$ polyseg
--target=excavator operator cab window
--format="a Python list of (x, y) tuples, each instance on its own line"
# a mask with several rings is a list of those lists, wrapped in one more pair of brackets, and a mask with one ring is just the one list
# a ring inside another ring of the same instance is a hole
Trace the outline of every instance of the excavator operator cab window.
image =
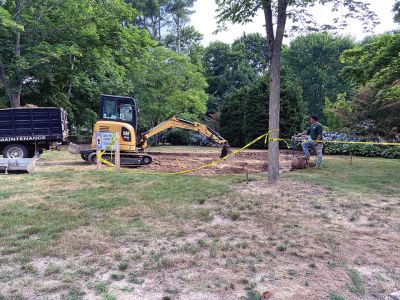
[(105, 120), (113, 120), (121, 122), (129, 123), (136, 129), (136, 105), (135, 101), (131, 98), (115, 96), (103, 95), (101, 96), (100, 119)]
[(123, 103), (119, 105), (119, 109), (120, 119), (122, 120), (130, 123), (131, 122), (133, 117), (132, 115), (133, 109), (131, 104), (130, 104)]
[(104, 104), (103, 110), (103, 114), (102, 118), (105, 119), (116, 120), (117, 118), (118, 113), (117, 108), (117, 102), (112, 100), (105, 100), (103, 106)]

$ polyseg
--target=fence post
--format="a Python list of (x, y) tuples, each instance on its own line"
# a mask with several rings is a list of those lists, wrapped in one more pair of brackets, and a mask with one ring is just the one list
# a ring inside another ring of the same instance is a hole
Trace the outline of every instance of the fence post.
[(119, 138), (118, 135), (115, 141), (116, 142), (115, 147), (115, 165), (114, 170), (117, 174), (119, 172), (121, 168), (120, 165), (120, 151), (119, 142)]

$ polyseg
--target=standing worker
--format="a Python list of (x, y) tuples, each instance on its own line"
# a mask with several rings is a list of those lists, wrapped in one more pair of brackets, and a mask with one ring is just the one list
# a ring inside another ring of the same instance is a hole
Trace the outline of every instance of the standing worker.
[(296, 137), (298, 137), (308, 134), (311, 138), (311, 140), (308, 140), (302, 143), (302, 146), (306, 160), (306, 167), (309, 168), (310, 151), (309, 153), (310, 147), (315, 147), (317, 156), (316, 164), (316, 168), (320, 168), (322, 164), (323, 154), (323, 142), (322, 144), (323, 136), (323, 129), (322, 125), (318, 122), (319, 120), (316, 115), (312, 115), (309, 119), (311, 126), (307, 128), (304, 132), (297, 134)]

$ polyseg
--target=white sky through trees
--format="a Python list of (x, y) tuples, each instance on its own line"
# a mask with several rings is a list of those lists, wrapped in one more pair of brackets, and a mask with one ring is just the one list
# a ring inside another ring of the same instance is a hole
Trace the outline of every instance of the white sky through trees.
[[(217, 27), (216, 18), (216, 7), (215, 0), (196, 0), (194, 8), (195, 12), (191, 18), (191, 23), (198, 31), (204, 35), (203, 44), (205, 47), (211, 42), (217, 40), (228, 43), (232, 43), (235, 39), (241, 36), (244, 32), (249, 33), (259, 32), (265, 36), (264, 23), (264, 19), (261, 10), (255, 18), (253, 22), (245, 25), (235, 25), (227, 24), (227, 31), (213, 34)], [(381, 24), (373, 29), (373, 33), (378, 34), (395, 29), (399, 27), (393, 20), (394, 15), (392, 11), (395, 0), (364, 0), (364, 2), (371, 4), (371, 9), (376, 13)], [(372, 34), (364, 32), (360, 21), (349, 19), (349, 26), (343, 32), (344, 35), (351, 35), (357, 40), (361, 40), (366, 36)], [(313, 9), (313, 13), (317, 21), (322, 24), (332, 19), (332, 13), (328, 7), (317, 6)], [(287, 37), (283, 43), (287, 43), (290, 41)], [(289, 21), (287, 28), (291, 27)]]

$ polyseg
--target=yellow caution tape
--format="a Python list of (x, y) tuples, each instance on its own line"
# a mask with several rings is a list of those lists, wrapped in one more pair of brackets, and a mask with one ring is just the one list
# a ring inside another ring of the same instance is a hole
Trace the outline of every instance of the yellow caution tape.
[[(400, 143), (398, 142), (361, 142), (351, 141), (331, 140), (317, 140), (313, 142), (321, 143), (325, 143), (344, 144), (349, 144), (368, 145), (374, 145), (393, 146), (400, 146)], [(271, 138), (268, 140), (275, 141), (284, 141), (287, 145), (290, 150), (291, 147), (287, 141), (290, 141), (290, 139), (276, 138)]]
[[(275, 138), (270, 138), (269, 135), (273, 132), (279, 131), (279, 129), (273, 129), (262, 135), (261, 135), (250, 142), (240, 149), (236, 150), (224, 157), (206, 164), (193, 168), (183, 170), (174, 172), (155, 172), (147, 171), (131, 170), (131, 172), (139, 174), (152, 175), (175, 175), (184, 174), (196, 171), (203, 169), (212, 167), (225, 160), (243, 151), (259, 141), (263, 139), (265, 144), (269, 141), (281, 141), (285, 142), (289, 150), (292, 146), (287, 142), (291, 139)], [(400, 143), (396, 143), (386, 142), (382, 143), (376, 142), (360, 142), (338, 141), (315, 141), (321, 143), (332, 143), (353, 144), (376, 145), (383, 145), (400, 146)], [(101, 156), (109, 149), (107, 149), (100, 154), (100, 160), (111, 167), (115, 166), (109, 161), (102, 159)]]
[[(229, 158), (230, 157), (235, 155), (250, 147), (252, 145), (264, 138), (264, 143), (266, 143), (268, 139), (269, 134), (272, 132), (279, 131), (279, 129), (273, 129), (262, 135), (261, 135), (247, 144), (243, 147), (237, 150), (236, 150), (224, 157), (206, 164), (193, 168), (183, 170), (174, 172), (157, 172), (145, 171), (131, 170), (131, 172), (139, 174), (154, 175), (175, 175), (184, 174), (211, 167)], [(111, 162), (107, 161), (106, 165), (110, 165), (114, 166)]]
[(181, 174), (183, 174), (211, 167), (227, 159), (232, 156), (233, 156), (246, 149), (260, 140), (264, 138), (265, 138), (264, 143), (266, 143), (268, 138), (269, 134), (276, 131), (279, 131), (279, 129), (273, 129), (262, 135), (258, 137), (241, 148), (229, 154), (224, 157), (212, 162), (198, 167), (176, 172), (168, 172), (168, 174), (176, 175)]
[(290, 139), (276, 138), (269, 138), (270, 141), (281, 141), (285, 142), (285, 143), (289, 150), (290, 148), (291, 150), (291, 146), (287, 141), (289, 140), (290, 142)]

